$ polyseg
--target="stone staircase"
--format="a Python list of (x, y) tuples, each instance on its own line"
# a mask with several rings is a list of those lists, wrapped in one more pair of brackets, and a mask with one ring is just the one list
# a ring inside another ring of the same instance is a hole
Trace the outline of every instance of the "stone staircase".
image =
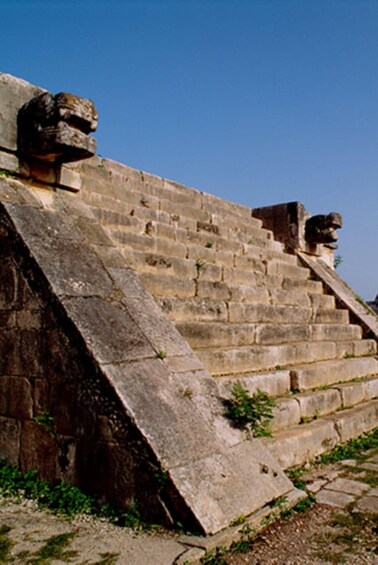
[(273, 436), (263, 440), (284, 468), (298, 465), (344, 441), (371, 429), (376, 425), (378, 413), (378, 365), (375, 339), (364, 339), (361, 326), (351, 323), (348, 311), (336, 307), (335, 298), (325, 292), (322, 282), (312, 279), (310, 270), (301, 265), (297, 256), (287, 253), (283, 245), (274, 239), (272, 232), (262, 228), (261, 220), (252, 217), (250, 209), (99, 158), (97, 167), (91, 166), (85, 173), (81, 196), (124, 256), (126, 264), (135, 270), (143, 284), (153, 295), (163, 311), (189, 343), (204, 365), (217, 380), (222, 394), (229, 395), (233, 384), (238, 381), (252, 393), (260, 388), (276, 398), (277, 405), (272, 426)]

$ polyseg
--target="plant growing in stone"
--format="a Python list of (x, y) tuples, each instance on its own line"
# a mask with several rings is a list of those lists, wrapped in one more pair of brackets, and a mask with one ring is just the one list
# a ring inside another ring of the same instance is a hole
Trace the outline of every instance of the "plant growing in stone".
[(250, 430), (255, 437), (270, 436), (270, 423), (273, 417), (273, 409), (276, 405), (275, 400), (266, 393), (258, 389), (252, 396), (240, 383), (235, 383), (232, 389), (230, 398), (224, 401), (225, 409), (225, 416), (234, 423), (235, 426), (241, 429)]

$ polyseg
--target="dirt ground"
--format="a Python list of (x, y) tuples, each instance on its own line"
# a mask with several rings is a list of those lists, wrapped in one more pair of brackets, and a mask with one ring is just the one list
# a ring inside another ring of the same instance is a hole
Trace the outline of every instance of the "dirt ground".
[[(331, 465), (311, 467), (301, 478), (309, 490), (318, 488), (317, 497), (321, 492), (335, 501), (335, 495), (343, 500), (349, 495), (344, 507), (337, 507), (317, 502), (307, 512), (287, 512), (285, 517), (273, 522), (251, 541), (250, 533), (247, 544), (239, 543), (225, 551), (223, 547), (202, 557), (203, 565), (323, 565), (343, 563), (357, 565), (378, 563), (378, 450), (374, 449), (359, 460), (350, 460)], [(160, 530), (150, 532), (117, 527), (102, 519), (97, 519), (86, 515), (68, 519), (38, 508), (37, 503), (30, 500), (0, 497), (0, 562), (19, 565), (58, 565), (64, 563), (79, 565), (187, 565), (186, 552), (188, 548), (180, 535)], [(368, 511), (364, 510), (364, 501), (369, 503)]]

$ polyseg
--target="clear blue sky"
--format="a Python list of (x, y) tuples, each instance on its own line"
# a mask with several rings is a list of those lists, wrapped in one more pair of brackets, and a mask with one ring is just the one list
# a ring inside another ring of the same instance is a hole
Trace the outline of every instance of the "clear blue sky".
[(1, 18), (0, 54), (2, 71), (21, 77), (53, 92), (66, 91), (93, 99), (99, 112), (98, 150), (101, 155), (253, 207), (298, 200), (313, 214), (340, 211), (344, 218), (344, 227), (340, 232), (341, 276), (365, 299), (373, 299), (378, 292), (378, 0), (107, 0), (69, 1), (0, 0)]

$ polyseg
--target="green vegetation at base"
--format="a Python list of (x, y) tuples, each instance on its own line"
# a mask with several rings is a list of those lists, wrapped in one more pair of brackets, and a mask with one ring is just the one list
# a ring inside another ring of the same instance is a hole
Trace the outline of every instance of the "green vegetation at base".
[(330, 452), (320, 455), (315, 461), (325, 464), (341, 461), (344, 459), (359, 458), (363, 458), (364, 456), (362, 452), (378, 447), (378, 428), (377, 428), (371, 432), (365, 434), (358, 438), (349, 441), (343, 444), (337, 446)]
[(7, 496), (23, 497), (36, 500), (39, 506), (47, 508), (53, 512), (63, 514), (70, 517), (79, 514), (90, 514), (99, 517), (107, 518), (113, 524), (128, 527), (141, 527), (141, 519), (137, 504), (132, 505), (127, 511), (116, 508), (108, 504), (98, 504), (95, 499), (85, 494), (78, 488), (62, 481), (52, 484), (38, 478), (37, 470), (32, 470), (24, 473), (0, 459), (0, 495)]

